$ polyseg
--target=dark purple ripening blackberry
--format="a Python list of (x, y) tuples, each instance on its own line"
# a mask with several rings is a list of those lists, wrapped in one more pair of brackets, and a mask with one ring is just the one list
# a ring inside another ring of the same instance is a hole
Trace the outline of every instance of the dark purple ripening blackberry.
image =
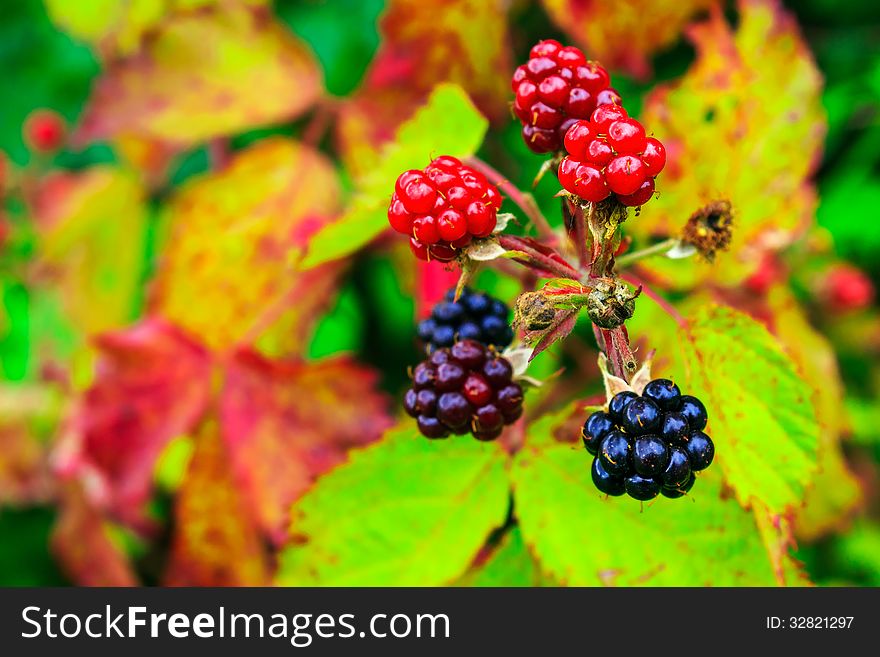
[(454, 301), (455, 289), (450, 289), (443, 300), (434, 307), (430, 317), (420, 322), (417, 330), (419, 338), (425, 345), (429, 353), (439, 349), (450, 347), (458, 340), (473, 340), (502, 349), (510, 345), (514, 336), (510, 323), (510, 311), (507, 305), (485, 293), (464, 288), (458, 301)]
[[(714, 460), (715, 448), (710, 437), (704, 432), (708, 419), (706, 408), (699, 399), (691, 395), (683, 395), (677, 385), (669, 379), (654, 379), (646, 385), (641, 395), (628, 391), (617, 393), (609, 402), (607, 411), (599, 410), (590, 415), (582, 428), (581, 435), (585, 449), (592, 455), (591, 477), (595, 486), (601, 493), (611, 496), (627, 495), (641, 501), (651, 500), (660, 495), (672, 499), (684, 496), (690, 491), (696, 480), (695, 473), (707, 468)], [(421, 400), (418, 396), (407, 395), (405, 407), (422, 406), (430, 407), (430, 395)], [(419, 379), (428, 378), (426, 374), (419, 372)]]
[(445, 438), (452, 434), (460, 435), (470, 433), (479, 440), (489, 441), (498, 437), (505, 426), (517, 420), (522, 415), (523, 389), (513, 378), (513, 368), (509, 362), (482, 343), (472, 340), (459, 340), (450, 347), (438, 349), (412, 370), (412, 386), (404, 395), (403, 405), (405, 412), (416, 419), (419, 431), (428, 438)]

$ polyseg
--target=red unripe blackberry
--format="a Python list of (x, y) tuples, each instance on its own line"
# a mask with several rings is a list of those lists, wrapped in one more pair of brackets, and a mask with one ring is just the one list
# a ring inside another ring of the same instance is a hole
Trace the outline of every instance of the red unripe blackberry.
[(39, 109), (30, 113), (25, 120), (23, 127), (23, 135), (25, 143), (31, 151), (42, 153), (49, 153), (59, 150), (62, 146), (66, 137), (66, 122), (59, 114), (52, 110), (44, 109)]
[(665, 149), (659, 139), (646, 137), (644, 128), (637, 120), (628, 117), (624, 108), (615, 105), (599, 106), (589, 120), (575, 122), (565, 135), (564, 144), (568, 156), (561, 161), (558, 170), (558, 177), (563, 189), (585, 201), (596, 203), (614, 194), (618, 202), (626, 206), (641, 206), (651, 198), (655, 190), (654, 177), (663, 169), (666, 159)]
[(499, 436), (504, 426), (513, 422), (522, 415), (523, 393), (521, 386), (511, 380), (513, 371), (509, 361), (476, 340), (460, 340), (451, 347), (434, 350), (429, 359), (416, 366), (412, 373), (412, 386), (406, 393), (403, 400), (404, 410), (417, 420), (417, 425), (421, 433), (430, 438), (442, 438), (454, 433), (460, 434), (469, 431), (479, 440), (491, 440)]
[(527, 146), (536, 153), (543, 153), (562, 150), (564, 137), (573, 120), (588, 119), (598, 106), (605, 104), (620, 104), (620, 95), (609, 87), (610, 78), (607, 72), (601, 65), (587, 60), (583, 52), (572, 46), (563, 47), (557, 40), (544, 40), (532, 47), (528, 62), (518, 67), (514, 73), (511, 86), (514, 93), (513, 111), (523, 124), (522, 135)]
[(458, 250), (468, 245), (474, 237), (486, 237), (491, 234), (497, 224), (497, 213), (503, 200), (497, 189), (480, 173), (451, 156), (436, 157), (424, 170), (407, 170), (398, 177), (388, 210), (388, 222), (395, 231), (410, 236), (410, 245), (415, 257), (425, 260), (451, 261), (458, 255)]

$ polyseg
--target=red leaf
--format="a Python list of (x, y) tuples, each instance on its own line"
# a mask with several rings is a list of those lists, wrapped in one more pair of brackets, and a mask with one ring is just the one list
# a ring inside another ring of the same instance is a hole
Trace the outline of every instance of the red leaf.
[(172, 586), (255, 586), (268, 584), (269, 579), (266, 554), (257, 529), (234, 482), (227, 451), (220, 438), (216, 423), (208, 421), (195, 439), (196, 445), (186, 478), (176, 500), (175, 513), (176, 527), (168, 569), (165, 575), (165, 584)]
[(262, 527), (277, 541), (285, 539), (288, 505), (308, 488), (317, 476), (345, 460), (347, 448), (363, 445), (377, 439), (392, 422), (386, 411), (386, 399), (374, 391), (375, 374), (344, 356), (311, 363), (296, 361), (270, 361), (250, 351), (240, 351), (229, 365), (220, 410), (223, 437), (228, 447), (237, 479)]
[(59, 516), (51, 537), (51, 548), (67, 577), (77, 584), (88, 586), (136, 586), (138, 582), (126, 555), (111, 537), (108, 524), (100, 512), (87, 498), (79, 483), (71, 482), (63, 491)]
[(103, 335), (96, 341), (100, 352), (95, 382), (85, 395), (80, 413), (74, 420), (74, 445), (71, 462), (64, 465), (98, 474), (100, 499), (119, 517), (134, 524), (142, 524), (142, 506), (149, 496), (154, 463), (164, 445), (174, 436), (189, 431), (204, 412), (209, 399), (211, 366), (210, 356), (203, 348), (176, 328), (159, 320), (148, 320), (128, 330)]
[(224, 6), (177, 14), (170, 17), (144, 42), (142, 50), (130, 56), (110, 62), (97, 80), (74, 139), (81, 144), (123, 135), (154, 139), (175, 147), (186, 147), (196, 143), (263, 125), (292, 119), (307, 110), (321, 96), (320, 70), (311, 52), (305, 44), (265, 12), (253, 10), (231, 3)]
[(568, 309), (558, 310), (550, 327), (541, 333), (534, 332), (530, 335), (525, 336), (527, 340), (531, 340), (538, 335), (541, 335), (529, 359), (530, 361), (557, 341), (565, 338), (571, 333), (576, 324), (579, 311), (579, 307), (572, 309)]

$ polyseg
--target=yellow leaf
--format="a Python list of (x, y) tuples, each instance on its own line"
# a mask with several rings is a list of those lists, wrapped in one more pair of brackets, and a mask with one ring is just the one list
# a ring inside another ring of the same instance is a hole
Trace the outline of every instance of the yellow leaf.
[(39, 241), (38, 270), (53, 283), (68, 320), (84, 335), (91, 335), (123, 325), (131, 319), (136, 307), (135, 296), (142, 272), (146, 215), (143, 189), (131, 173), (109, 166), (97, 166), (80, 173), (58, 173), (43, 180), (34, 203)]
[(132, 134), (161, 140), (184, 146), (253, 127), (292, 119), (310, 107), (321, 93), (321, 74), (308, 47), (282, 26), (266, 16), (239, 6), (231, 6), (170, 17), (136, 55), (110, 63), (96, 84), (76, 136), (79, 142), (107, 139), (120, 134)]
[(225, 349), (243, 340), (251, 342), (269, 327), (259, 327), (261, 314), (273, 306), (286, 313), (285, 325), (290, 327), (278, 352), (294, 352), (304, 343), (319, 309), (333, 300), (337, 264), (296, 275), (287, 254), (305, 244), (310, 236), (336, 214), (340, 190), (332, 165), (324, 156), (293, 141), (277, 138), (263, 141), (236, 155), (224, 170), (199, 177), (184, 186), (170, 202), (166, 215), (170, 234), (152, 295), (151, 309), (193, 333), (212, 349)]
[(787, 246), (813, 223), (816, 203), (815, 192), (810, 180), (818, 162), (826, 125), (821, 103), (821, 77), (793, 19), (775, 0), (740, 0), (740, 25), (734, 33), (718, 10), (709, 21), (688, 31), (698, 51), (697, 61), (678, 83), (656, 88), (647, 101), (643, 124), (667, 146), (669, 162), (657, 181), (659, 197), (646, 204), (640, 216), (626, 223), (626, 230), (644, 242), (651, 236), (678, 235), (691, 212), (715, 198), (730, 199), (735, 213), (731, 252), (719, 254), (713, 269), (695, 259), (687, 261), (659, 262), (649, 265), (667, 274), (675, 268), (674, 281), (685, 287), (709, 276), (729, 286), (743, 280), (755, 267), (762, 253)]

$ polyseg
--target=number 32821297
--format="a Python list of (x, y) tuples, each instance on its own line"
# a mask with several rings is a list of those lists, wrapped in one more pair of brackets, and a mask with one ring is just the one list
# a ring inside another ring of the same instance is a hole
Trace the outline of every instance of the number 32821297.
[(853, 616), (828, 617), (814, 616), (803, 616), (784, 618), (773, 616), (769, 616), (766, 620), (766, 627), (769, 629), (849, 629), (852, 625), (854, 618)]

